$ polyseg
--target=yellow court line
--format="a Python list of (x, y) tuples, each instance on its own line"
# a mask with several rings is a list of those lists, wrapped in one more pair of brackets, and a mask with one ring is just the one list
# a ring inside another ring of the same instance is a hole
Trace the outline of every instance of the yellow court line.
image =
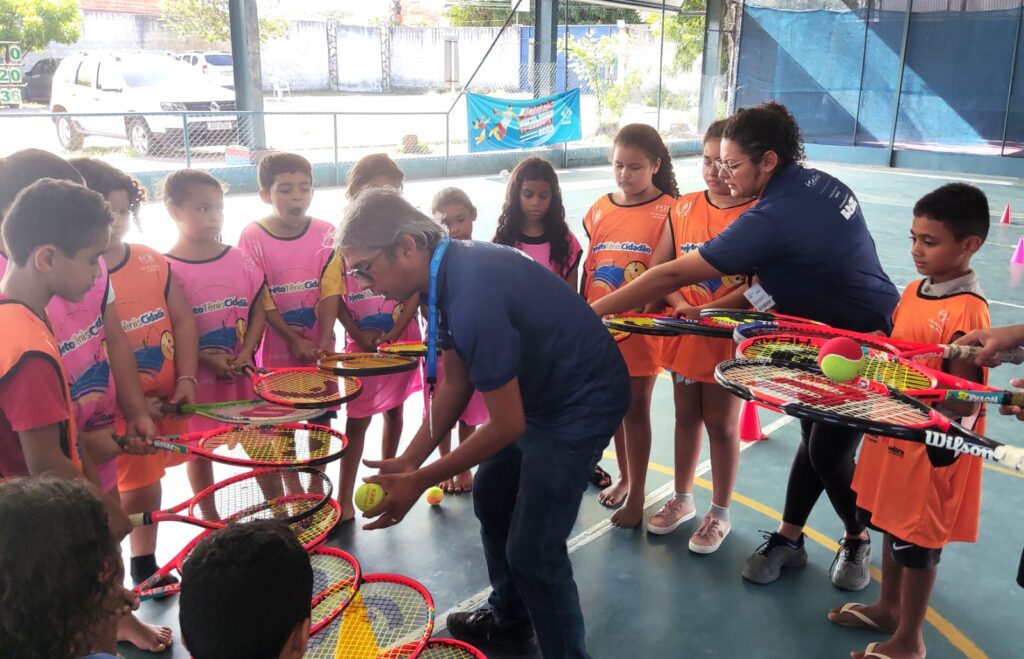
[(989, 470), (1019, 478), (1024, 478), (1024, 474), (1015, 470), (1010, 469), (1003, 466), (984, 462), (983, 467)]
[[(983, 651), (951, 622), (931, 607), (926, 612), (926, 619), (943, 636), (969, 659), (988, 659), (988, 655)], [(734, 491), (731, 496), (733, 500), (779, 522), (783, 521), (781, 513), (758, 501)], [(839, 545), (835, 541), (813, 528), (805, 527), (804, 532), (807, 537), (832, 552), (838, 551)], [(655, 463), (649, 463), (648, 467), (652, 471), (670, 476), (675, 474), (674, 469)], [(712, 482), (700, 477), (695, 477), (695, 484), (708, 491), (712, 491)], [(881, 582), (881, 572), (876, 566), (870, 566), (871, 579)], [(615, 459), (615, 453), (606, 450), (603, 455), (611, 459)], [(1019, 475), (1014, 472), (1007, 470), (1010, 474)]]

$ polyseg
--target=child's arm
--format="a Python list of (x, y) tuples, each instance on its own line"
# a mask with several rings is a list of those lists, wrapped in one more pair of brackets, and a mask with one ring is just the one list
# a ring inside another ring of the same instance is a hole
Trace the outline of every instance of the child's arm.
[(233, 363), (233, 369), (239, 370), (246, 366), (255, 369), (254, 354), (263, 335), (266, 323), (266, 312), (261, 304), (257, 303), (254, 308), (251, 320), (246, 330), (242, 345)]
[(334, 328), (337, 319), (339, 315), (339, 310), (341, 305), (340, 296), (332, 295), (322, 300), (319, 304), (319, 316), (321, 320), (320, 334), (317, 345), (318, 351), (322, 354), (331, 353), (335, 352), (336, 347), (335, 343)]
[(315, 362), (317, 358), (315, 345), (294, 331), (286, 322), (280, 312), (276, 309), (266, 311), (266, 323), (278, 333), (287, 343), (291, 354), (301, 362)]
[[(658, 242), (653, 252), (650, 267), (652, 268), (671, 260), (674, 253), (673, 238), (670, 224), (666, 222)], [(645, 311), (649, 313), (655, 313), (661, 310), (662, 301), (655, 301), (646, 305)], [(663, 298), (667, 302), (670, 298), (675, 299), (674, 295), (678, 295), (678, 291), (674, 291)], [(676, 304), (671, 304), (674, 310), (680, 300), (676, 300)]]
[(565, 281), (573, 290), (577, 289), (578, 276), (579, 270), (579, 262), (569, 271), (565, 277)]
[(415, 318), (418, 311), (419, 293), (414, 294), (404, 302), (402, 312), (391, 330), (384, 335), (373, 340), (374, 345), (393, 342), (404, 332), (410, 322)]
[(375, 352), (374, 337), (371, 333), (362, 330), (350, 312), (345, 304), (341, 303), (338, 308), (338, 320), (340, 321), (348, 336), (362, 352)]
[(174, 335), (174, 350), (175, 370), (177, 379), (173, 397), (167, 402), (177, 405), (183, 404), (190, 405), (196, 403), (196, 376), (198, 365), (198, 331), (191, 306), (177, 282), (172, 278), (169, 282), (167, 304)]
[(108, 304), (103, 316), (107, 347), (108, 359), (117, 389), (118, 404), (127, 422), (125, 435), (136, 436), (152, 439), (156, 434), (156, 429), (148, 410), (138, 373), (138, 368), (131, 345), (123, 329), (114, 304)]
[[(984, 377), (984, 369), (967, 360), (949, 360), (942, 369), (954, 376), (973, 382), (981, 382)], [(981, 404), (975, 403), (952, 401), (944, 401), (937, 406), (942, 412), (957, 417), (971, 417), (979, 411)]]

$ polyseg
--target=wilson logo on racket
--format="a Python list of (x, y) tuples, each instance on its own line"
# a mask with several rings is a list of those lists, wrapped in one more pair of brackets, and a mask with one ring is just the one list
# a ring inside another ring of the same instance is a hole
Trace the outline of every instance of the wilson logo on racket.
[(933, 430), (925, 430), (925, 444), (938, 448), (950, 450), (956, 453), (961, 453), (990, 460), (995, 459), (994, 451), (990, 448), (967, 442), (964, 437)]

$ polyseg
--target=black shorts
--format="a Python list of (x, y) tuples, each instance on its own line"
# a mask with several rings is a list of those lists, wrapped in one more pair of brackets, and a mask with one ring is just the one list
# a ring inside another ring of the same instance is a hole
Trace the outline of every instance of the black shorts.
[(926, 548), (903, 540), (872, 523), (870, 512), (858, 506), (857, 511), (857, 517), (859, 521), (869, 528), (885, 534), (890, 540), (885, 549), (897, 564), (905, 568), (922, 570), (936, 567), (940, 561), (942, 549)]

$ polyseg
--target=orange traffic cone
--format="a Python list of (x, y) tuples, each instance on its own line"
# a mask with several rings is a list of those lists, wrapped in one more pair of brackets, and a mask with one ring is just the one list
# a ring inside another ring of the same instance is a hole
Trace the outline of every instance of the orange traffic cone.
[(740, 415), (739, 434), (741, 441), (750, 442), (764, 440), (768, 439), (768, 436), (764, 434), (761, 428), (759, 417), (756, 405), (749, 401), (745, 401), (742, 406)]
[(1000, 224), (1011, 224), (1011, 209), (1009, 204), (1007, 204), (1003, 212), (1000, 220)]

